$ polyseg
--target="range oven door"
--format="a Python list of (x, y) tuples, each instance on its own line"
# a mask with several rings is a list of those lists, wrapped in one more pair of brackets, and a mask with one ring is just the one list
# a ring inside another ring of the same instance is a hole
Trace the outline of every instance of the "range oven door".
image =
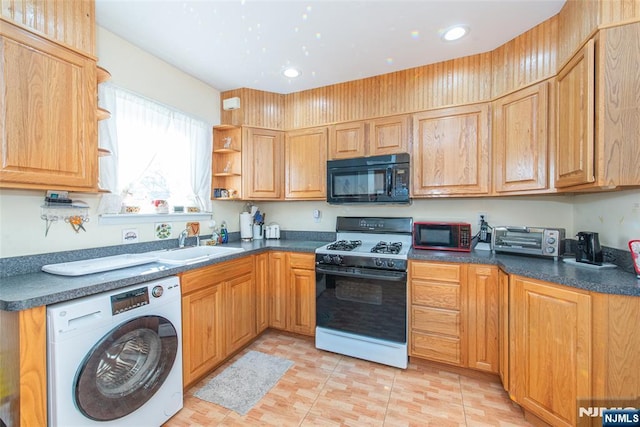
[(407, 296), (406, 289), (407, 277), (406, 272), (394, 272), (370, 269), (316, 266), (316, 323), (318, 327), (399, 343), (406, 343), (407, 333)]

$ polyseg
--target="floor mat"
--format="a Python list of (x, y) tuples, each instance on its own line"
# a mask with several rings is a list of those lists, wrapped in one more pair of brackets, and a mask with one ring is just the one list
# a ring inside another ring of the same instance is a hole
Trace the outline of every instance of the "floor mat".
[(291, 360), (254, 351), (250, 351), (194, 393), (196, 397), (222, 406), (243, 415), (249, 412), (254, 405), (278, 382), (281, 377), (293, 364)]

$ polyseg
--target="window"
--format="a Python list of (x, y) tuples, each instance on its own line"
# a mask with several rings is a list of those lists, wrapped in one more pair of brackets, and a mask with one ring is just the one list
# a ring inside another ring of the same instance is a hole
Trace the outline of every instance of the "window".
[(183, 113), (113, 85), (104, 84), (100, 86), (100, 105), (111, 112), (111, 119), (100, 122), (99, 133), (100, 146), (110, 151), (113, 155), (100, 158), (100, 187), (122, 196), (126, 204), (141, 206), (141, 212), (153, 212), (152, 200), (168, 200), (170, 205), (196, 206), (205, 211), (209, 211), (211, 179), (211, 128), (204, 122), (194, 119)]

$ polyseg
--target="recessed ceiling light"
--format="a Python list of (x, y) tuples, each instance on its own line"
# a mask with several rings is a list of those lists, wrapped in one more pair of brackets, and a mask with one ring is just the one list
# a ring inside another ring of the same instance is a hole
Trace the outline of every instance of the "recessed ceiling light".
[(283, 75), (288, 78), (295, 78), (299, 76), (300, 76), (301, 72), (297, 69), (292, 67), (290, 67), (283, 70)]
[(469, 33), (469, 27), (462, 25), (458, 25), (449, 28), (445, 30), (442, 34), (441, 38), (445, 41), (454, 41), (459, 39), (465, 36)]

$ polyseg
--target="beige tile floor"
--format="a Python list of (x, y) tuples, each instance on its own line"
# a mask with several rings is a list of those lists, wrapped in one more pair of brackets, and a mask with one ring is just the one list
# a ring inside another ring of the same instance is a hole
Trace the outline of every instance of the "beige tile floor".
[[(404, 370), (322, 351), (315, 349), (313, 339), (269, 330), (243, 351), (186, 392), (184, 399), (184, 408), (165, 424), (166, 427), (197, 426), (247, 426), (262, 425), (285, 426), (522, 426), (528, 426), (520, 409), (512, 404), (498, 380), (476, 375), (467, 376), (424, 363), (412, 363)], [(225, 408), (194, 397), (194, 392), (249, 350), (253, 350), (286, 358), (295, 363), (268, 393), (247, 415), (243, 416)]]

